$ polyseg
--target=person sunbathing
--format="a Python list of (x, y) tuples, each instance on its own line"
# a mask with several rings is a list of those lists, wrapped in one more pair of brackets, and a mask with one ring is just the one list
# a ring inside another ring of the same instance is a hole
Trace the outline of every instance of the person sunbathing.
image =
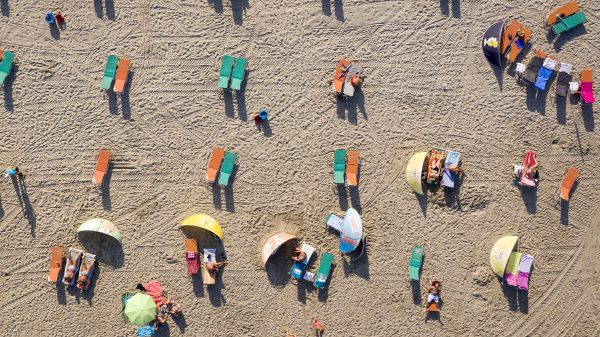
[(63, 281), (66, 283), (70, 283), (73, 281), (77, 268), (76, 268), (78, 260), (68, 259), (69, 263), (66, 267), (65, 274)]
[(438, 281), (433, 281), (429, 287), (428, 288), (428, 296), (427, 303), (435, 302), (437, 304), (439, 301), (439, 293), (441, 289), (441, 283)]
[(166, 304), (168, 309), (169, 309), (169, 314), (173, 316), (177, 316), (178, 313), (181, 312), (181, 308), (180, 304), (176, 303), (174, 299), (171, 297), (169, 297), (167, 301), (164, 303)]
[(210, 272), (215, 272), (219, 271), (219, 268), (226, 264), (223, 262), (208, 262), (206, 265), (207, 270)]
[(88, 265), (84, 259), (82, 262), (81, 270), (79, 274), (79, 277), (77, 282), (77, 286), (79, 289), (83, 289), (87, 288), (90, 284), (89, 276), (93, 267), (94, 264), (92, 263)]
[(461, 170), (461, 169), (458, 165), (454, 164), (451, 164), (448, 169), (450, 172), (457, 175), (460, 174)]
[(306, 257), (306, 253), (301, 250), (300, 246), (296, 246), (294, 253), (291, 257), (292, 259), (293, 260), (297, 262), (302, 262)]

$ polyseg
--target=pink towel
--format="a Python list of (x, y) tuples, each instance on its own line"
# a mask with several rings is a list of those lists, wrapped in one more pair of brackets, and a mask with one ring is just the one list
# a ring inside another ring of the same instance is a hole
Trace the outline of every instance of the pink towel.
[(163, 306), (161, 305), (165, 302), (161, 295), (162, 291), (160, 282), (158, 281), (152, 281), (144, 285), (147, 294), (153, 297), (153, 299), (158, 307)]
[(581, 82), (580, 87), (581, 96), (584, 102), (584, 103), (591, 104), (595, 102), (595, 99), (593, 93), (593, 89), (592, 82)]
[(528, 291), (529, 279), (529, 277), (530, 273), (522, 272), (518, 272), (518, 275), (516, 275), (516, 284), (520, 290)]
[(506, 281), (507, 284), (513, 286), (517, 286), (517, 274), (505, 273), (504, 277)]

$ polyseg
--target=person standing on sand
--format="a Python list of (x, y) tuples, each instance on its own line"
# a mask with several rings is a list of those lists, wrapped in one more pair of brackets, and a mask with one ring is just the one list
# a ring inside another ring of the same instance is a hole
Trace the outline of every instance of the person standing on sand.
[(315, 330), (318, 337), (321, 337), (324, 332), (324, 325), (318, 321), (316, 317), (314, 317), (312, 322), (312, 326)]

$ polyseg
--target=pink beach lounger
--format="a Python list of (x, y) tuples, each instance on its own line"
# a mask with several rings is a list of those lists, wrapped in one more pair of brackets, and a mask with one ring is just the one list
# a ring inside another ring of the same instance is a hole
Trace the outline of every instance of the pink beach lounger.
[(521, 259), (518, 269), (517, 282), (518, 288), (525, 291), (528, 291), (529, 279), (530, 274), (534, 259), (532, 255), (524, 254)]
[(520, 260), (521, 262), (522, 253), (518, 252), (512, 252), (509, 257), (508, 263), (507, 263), (504, 276), (507, 284), (513, 286), (517, 286), (517, 277), (519, 266)]

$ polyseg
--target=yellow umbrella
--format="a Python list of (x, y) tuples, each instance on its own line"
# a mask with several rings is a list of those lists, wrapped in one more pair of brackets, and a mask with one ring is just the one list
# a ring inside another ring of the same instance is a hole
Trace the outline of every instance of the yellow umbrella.
[(490, 254), (490, 264), (494, 273), (500, 277), (504, 276), (505, 269), (511, 253), (513, 250), (518, 240), (518, 236), (505, 236), (498, 239), (492, 248)]
[(222, 230), (219, 224), (215, 219), (210, 216), (203, 214), (196, 214), (191, 216), (190, 216), (183, 221), (179, 226), (180, 229), (183, 229), (193, 227), (201, 228), (209, 231), (213, 233), (222, 240), (223, 238)]
[(428, 152), (418, 152), (412, 156), (407, 165), (406, 170), (406, 178), (411, 188), (417, 193), (423, 195), (422, 175), (424, 162)]

